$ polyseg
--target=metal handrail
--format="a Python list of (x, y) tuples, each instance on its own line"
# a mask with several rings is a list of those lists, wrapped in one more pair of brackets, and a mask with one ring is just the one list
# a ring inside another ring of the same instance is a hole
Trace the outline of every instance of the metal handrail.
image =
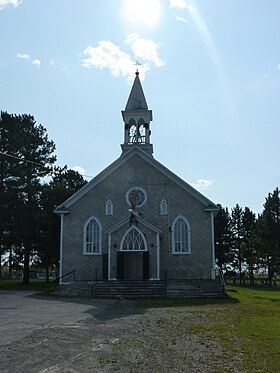
[(73, 270), (59, 277), (54, 280), (55, 281), (59, 283), (60, 283), (60, 281), (61, 279), (66, 277), (72, 275), (73, 279), (73, 282), (75, 282), (75, 274), (77, 270), (76, 268), (75, 270)]
[(220, 267), (217, 267), (218, 274), (220, 281), (223, 286), (225, 286), (225, 281), (223, 273)]
[(97, 283), (98, 273), (98, 268), (96, 268), (93, 273), (91, 281), (91, 284), (95, 282), (96, 283)]

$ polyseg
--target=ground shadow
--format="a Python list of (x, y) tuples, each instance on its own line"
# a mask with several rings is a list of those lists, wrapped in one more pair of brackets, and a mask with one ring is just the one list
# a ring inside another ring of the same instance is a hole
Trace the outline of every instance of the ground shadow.
[(35, 292), (27, 296), (30, 298), (39, 299), (44, 299), (50, 301), (84, 305), (90, 306), (91, 307), (83, 312), (88, 314), (92, 317), (101, 321), (103, 321), (135, 315), (139, 315), (144, 313), (146, 310), (133, 300), (106, 299), (89, 298), (75, 297), (67, 297), (59, 295), (51, 294), (43, 292)]

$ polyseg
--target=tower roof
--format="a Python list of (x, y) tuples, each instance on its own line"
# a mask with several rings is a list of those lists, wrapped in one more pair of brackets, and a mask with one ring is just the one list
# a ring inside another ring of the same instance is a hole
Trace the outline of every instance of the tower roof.
[(148, 106), (145, 97), (141, 84), (139, 77), (139, 73), (137, 70), (134, 82), (125, 108), (125, 111), (133, 110), (137, 110), (141, 109), (148, 110)]

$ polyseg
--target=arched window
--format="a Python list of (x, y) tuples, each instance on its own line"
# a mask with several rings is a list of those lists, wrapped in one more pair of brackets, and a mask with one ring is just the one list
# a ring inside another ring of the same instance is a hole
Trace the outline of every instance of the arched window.
[(191, 238), (190, 225), (188, 221), (182, 216), (178, 216), (174, 221), (172, 225), (172, 253), (175, 254), (190, 254), (191, 250)]
[(167, 215), (168, 213), (168, 205), (165, 199), (162, 199), (160, 203), (160, 215)]
[(102, 234), (101, 224), (100, 223), (97, 218), (93, 217), (92, 217), (85, 223), (83, 235), (84, 235), (84, 251), (83, 249), (84, 254), (93, 255), (101, 254)]
[(106, 215), (113, 215), (113, 204), (111, 200), (109, 200), (106, 202), (105, 211)]
[(120, 249), (122, 251), (146, 251), (147, 249), (147, 245), (146, 240), (144, 235), (137, 227), (133, 226), (126, 232), (122, 239)]

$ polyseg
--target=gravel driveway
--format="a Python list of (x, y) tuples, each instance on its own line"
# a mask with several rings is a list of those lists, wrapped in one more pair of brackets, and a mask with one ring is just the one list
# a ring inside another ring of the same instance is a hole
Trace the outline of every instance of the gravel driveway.
[(243, 372), (239, 356), (232, 356), (213, 340), (206, 339), (203, 335), (191, 333), (191, 326), (196, 323), (209, 322), (213, 311), (204, 307), (188, 313), (179, 311), (171, 312), (167, 308), (143, 309), (136, 302), (123, 300), (105, 300), (66, 298), (34, 292), (16, 292), (0, 291), (0, 373), (49, 373), (117, 372), (205, 372)]

